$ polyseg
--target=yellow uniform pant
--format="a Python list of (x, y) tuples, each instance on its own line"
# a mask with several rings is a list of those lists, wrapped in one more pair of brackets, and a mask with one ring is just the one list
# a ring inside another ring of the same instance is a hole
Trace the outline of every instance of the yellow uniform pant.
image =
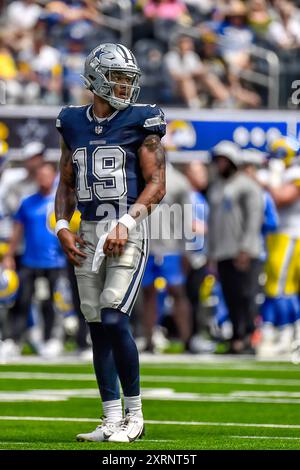
[(296, 238), (284, 233), (274, 233), (267, 236), (266, 240), (268, 257), (265, 266), (265, 271), (267, 278), (265, 288), (265, 292), (268, 297), (288, 296), (298, 294), (300, 285), (300, 238)]

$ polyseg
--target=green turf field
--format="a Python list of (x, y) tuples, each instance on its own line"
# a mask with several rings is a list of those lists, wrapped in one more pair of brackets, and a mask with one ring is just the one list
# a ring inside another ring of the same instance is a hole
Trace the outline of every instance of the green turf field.
[(300, 449), (300, 366), (289, 363), (267, 363), (250, 360), (220, 360), (200, 362), (188, 357), (186, 363), (144, 363), (141, 368), (146, 434), (143, 440), (130, 444), (88, 443), (76, 443), (75, 434), (90, 431), (97, 425), (101, 412), (101, 408), (92, 368), (88, 365), (31, 365), (0, 365), (0, 449), (132, 449), (181, 449), (185, 450), (208, 449)]

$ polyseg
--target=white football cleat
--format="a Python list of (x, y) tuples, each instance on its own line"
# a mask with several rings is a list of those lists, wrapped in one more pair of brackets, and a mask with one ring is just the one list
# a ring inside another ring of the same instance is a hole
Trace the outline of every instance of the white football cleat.
[(120, 427), (123, 421), (114, 422), (110, 421), (106, 418), (103, 418), (101, 425), (97, 426), (95, 430), (89, 433), (82, 434), (78, 434), (76, 437), (77, 441), (81, 442), (85, 441), (92, 442), (101, 442), (108, 441), (109, 437), (116, 433)]
[(63, 344), (60, 339), (55, 338), (51, 338), (44, 343), (45, 344), (41, 346), (40, 351), (40, 355), (46, 359), (50, 359), (55, 358), (59, 356), (63, 353)]
[(118, 430), (111, 435), (108, 440), (110, 442), (123, 442), (125, 443), (132, 442), (142, 437), (145, 433), (143, 417), (142, 416), (133, 414), (134, 413), (127, 412), (123, 421), (121, 425)]
[(300, 340), (294, 340), (291, 346), (291, 359), (292, 363), (298, 365), (300, 362)]
[(293, 325), (289, 324), (281, 327), (279, 329), (278, 335), (274, 349), (274, 355), (281, 355), (290, 354), (291, 352), (291, 346), (293, 341), (294, 329)]
[(11, 339), (7, 339), (3, 341), (0, 341), (0, 362), (4, 364), (5, 363), (15, 359), (15, 360), (19, 358), (21, 354), (21, 351), (19, 346), (16, 342)]

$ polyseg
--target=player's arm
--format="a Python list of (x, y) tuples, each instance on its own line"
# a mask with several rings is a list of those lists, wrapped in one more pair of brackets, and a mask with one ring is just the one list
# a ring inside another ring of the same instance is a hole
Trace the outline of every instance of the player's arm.
[(72, 233), (68, 228), (68, 224), (70, 221), (76, 207), (76, 200), (75, 177), (72, 165), (72, 154), (70, 150), (62, 139), (61, 142), (60, 176), (60, 178), (55, 199), (55, 215), (57, 222), (56, 228), (59, 226), (63, 227), (56, 231), (62, 247), (70, 262), (76, 266), (81, 266), (78, 257), (85, 258), (85, 254), (77, 248), (76, 243), (81, 247), (85, 247), (85, 242), (80, 237)]
[(165, 152), (158, 135), (153, 134), (146, 137), (139, 151), (140, 165), (144, 179), (146, 183), (145, 187), (139, 196), (135, 204), (130, 208), (129, 213), (135, 220), (141, 220), (149, 215), (164, 197), (166, 191), (165, 184)]
[(268, 190), (273, 198), (277, 207), (283, 207), (283, 206), (292, 204), (300, 198), (300, 187), (292, 182), (290, 182), (285, 184), (279, 188), (276, 188), (268, 187)]
[[(129, 215), (135, 222), (139, 222), (148, 216), (165, 195), (165, 153), (159, 136), (154, 133), (146, 137), (139, 151), (139, 157), (140, 165), (144, 179), (146, 183), (145, 187), (137, 199), (134, 205), (129, 209)], [(113, 231), (108, 236), (103, 248), (105, 254), (109, 256), (118, 256), (122, 254), (128, 238), (128, 228), (120, 222)]]

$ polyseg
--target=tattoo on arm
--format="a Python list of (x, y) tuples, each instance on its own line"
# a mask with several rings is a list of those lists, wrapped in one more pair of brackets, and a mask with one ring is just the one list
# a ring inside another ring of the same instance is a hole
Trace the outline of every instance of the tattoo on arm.
[(164, 149), (161, 143), (159, 136), (155, 135), (149, 135), (145, 140), (143, 144), (147, 149), (151, 153), (155, 155), (155, 168), (151, 175), (151, 181), (156, 184), (161, 183), (165, 184), (165, 154)]
[(55, 201), (55, 210), (56, 220), (63, 219), (70, 220), (72, 216), (76, 206), (76, 200), (75, 177), (72, 165), (72, 156), (71, 151), (66, 145), (63, 140), (61, 144), (60, 177), (60, 181), (57, 189)]
[(152, 212), (156, 206), (161, 201), (165, 194), (165, 153), (159, 137), (158, 135), (150, 135), (146, 137), (140, 150), (140, 162), (141, 168), (146, 184), (144, 189), (139, 196), (135, 204), (131, 207), (129, 212), (132, 217), (136, 219), (142, 219)]

